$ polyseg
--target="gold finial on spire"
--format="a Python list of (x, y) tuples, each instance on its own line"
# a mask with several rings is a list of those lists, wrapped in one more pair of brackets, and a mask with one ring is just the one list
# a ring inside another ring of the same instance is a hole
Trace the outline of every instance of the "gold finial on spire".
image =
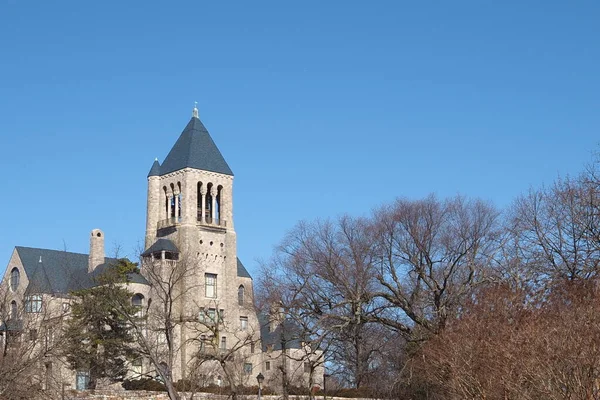
[(193, 117), (198, 118), (198, 115), (197, 102), (194, 102)]

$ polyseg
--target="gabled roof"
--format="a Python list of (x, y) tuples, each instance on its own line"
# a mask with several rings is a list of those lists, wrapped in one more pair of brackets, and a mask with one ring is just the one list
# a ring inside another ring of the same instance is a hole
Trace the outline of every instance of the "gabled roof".
[[(88, 255), (84, 254), (53, 250), (16, 246), (16, 250), (29, 280), (29, 284), (26, 290), (26, 294), (34, 293), (67, 294), (72, 291), (91, 287), (96, 285), (96, 278), (110, 266), (115, 264), (118, 260), (113, 258), (105, 258), (105, 263), (98, 266), (92, 274), (88, 274)], [(148, 284), (146, 280), (139, 274), (134, 273), (128, 276), (130, 282)]]
[(144, 256), (148, 256), (153, 253), (160, 252), (164, 251), (172, 253), (179, 253), (179, 251), (175, 244), (171, 240), (163, 238), (160, 238), (145, 251), (140, 255)]
[(188, 168), (210, 171), (222, 174), (233, 176), (233, 173), (205, 127), (200, 120), (195, 115), (189, 122), (172, 148), (160, 168), (160, 175), (164, 175), (181, 169)]
[(239, 277), (250, 278), (251, 280), (251, 277), (249, 273), (246, 269), (238, 257), (237, 259), (237, 276)]

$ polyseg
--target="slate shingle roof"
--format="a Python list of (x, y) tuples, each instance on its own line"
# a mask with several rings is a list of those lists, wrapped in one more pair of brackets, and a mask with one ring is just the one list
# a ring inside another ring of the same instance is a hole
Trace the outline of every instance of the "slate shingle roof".
[(238, 257), (237, 260), (237, 276), (240, 277), (251, 278), (250, 274), (249, 273), (246, 269)]
[(274, 351), (282, 350), (284, 342), (286, 349), (298, 349), (302, 347), (301, 330), (294, 322), (286, 319), (282, 324), (280, 324), (271, 332), (269, 328), (269, 316), (264, 313), (260, 313), (258, 316), (262, 346), (262, 351), (266, 353), (268, 345), (272, 345)]
[(160, 162), (159, 164), (158, 160), (155, 160), (148, 174), (148, 177), (153, 176), (160, 176)]
[(163, 238), (160, 238), (145, 251), (140, 255), (147, 256), (153, 253), (165, 251), (173, 253), (179, 253), (179, 251), (175, 244), (171, 240)]
[(160, 175), (164, 175), (187, 167), (219, 173), (233, 176), (233, 173), (205, 127), (197, 117), (192, 117), (160, 167)]
[[(118, 260), (113, 258), (105, 258), (105, 263), (97, 267), (92, 274), (88, 274), (88, 255), (79, 253), (17, 246), (16, 250), (29, 280), (29, 284), (26, 290), (26, 294), (30, 293), (67, 294), (72, 291), (91, 287), (95, 285), (96, 278), (110, 266), (115, 264)], [(130, 282), (134, 283), (149, 284), (140, 274), (135, 273), (128, 276)]]

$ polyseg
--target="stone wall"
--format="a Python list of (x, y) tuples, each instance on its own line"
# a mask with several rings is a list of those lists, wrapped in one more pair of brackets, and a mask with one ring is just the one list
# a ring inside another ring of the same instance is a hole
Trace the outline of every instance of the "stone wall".
[[(70, 395), (65, 396), (65, 399), (74, 400), (169, 400), (166, 392), (132, 391), (97, 391), (92, 391), (74, 392)], [(221, 395), (206, 393), (197, 393), (193, 394), (185, 393), (181, 393), (181, 400), (226, 400), (230, 398), (225, 395)], [(252, 400), (257, 399), (257, 395), (237, 395), (240, 400)], [(263, 395), (262, 400), (280, 400), (282, 396), (272, 395)], [(290, 400), (308, 400), (308, 396), (289, 395)], [(327, 400), (370, 400), (368, 399), (351, 399), (327, 396)], [(324, 397), (318, 396), (314, 399), (318, 400)]]

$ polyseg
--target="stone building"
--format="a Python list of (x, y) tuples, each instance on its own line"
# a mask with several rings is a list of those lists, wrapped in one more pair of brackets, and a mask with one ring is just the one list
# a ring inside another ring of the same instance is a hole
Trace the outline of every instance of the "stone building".
[[(286, 366), (286, 356), (292, 353), (298, 355), (289, 363), (294, 384), (299, 386), (309, 381), (301, 357), (307, 345), (297, 337), (290, 337), (282, 348), (274, 321), (263, 316), (260, 323), (255, 309), (252, 278), (237, 256), (233, 204), (233, 173), (205, 127), (198, 117), (198, 110), (194, 108), (192, 117), (162, 163), (155, 159), (148, 175), (147, 214), (144, 251), (141, 255), (140, 274), (133, 274), (129, 286), (135, 295), (132, 301), (146, 311), (148, 320), (143, 339), (155, 358), (175, 381), (185, 379), (203, 385), (215, 384), (256, 385), (256, 375), (261, 372), (274, 387), (279, 384), (277, 371)], [(17, 321), (24, 321), (36, 314), (30, 310), (52, 310), (53, 315), (68, 317), (70, 291), (96, 284), (94, 278), (115, 260), (104, 257), (104, 233), (98, 229), (91, 231), (89, 255), (16, 246), (0, 286), (5, 288), (9, 310), (0, 327), (0, 338), (11, 329), (20, 329)], [(67, 371), (47, 361), (46, 374), (59, 374), (61, 379), (78, 388), (85, 386), (85, 371)], [(157, 375), (148, 359), (131, 366), (132, 375)], [(319, 385), (323, 378), (322, 366), (314, 375), (312, 381)], [(312, 352), (310, 357), (319, 357), (318, 352)]]
[[(88, 371), (71, 371), (58, 354), (58, 347), (64, 322), (69, 315), (73, 291), (89, 288), (96, 285), (97, 278), (118, 261), (104, 256), (104, 233), (97, 228), (90, 232), (90, 255), (54, 250), (16, 246), (11, 256), (0, 286), (0, 350), (17, 340), (23, 344), (21, 358), (31, 358), (36, 362), (30, 365), (38, 370), (32, 375), (33, 384), (37, 383), (46, 388), (60, 388), (63, 384), (69, 387), (81, 389), (85, 388), (89, 377)], [(128, 288), (134, 295), (132, 301), (148, 297), (150, 287), (144, 277), (137, 273), (129, 274)]]

